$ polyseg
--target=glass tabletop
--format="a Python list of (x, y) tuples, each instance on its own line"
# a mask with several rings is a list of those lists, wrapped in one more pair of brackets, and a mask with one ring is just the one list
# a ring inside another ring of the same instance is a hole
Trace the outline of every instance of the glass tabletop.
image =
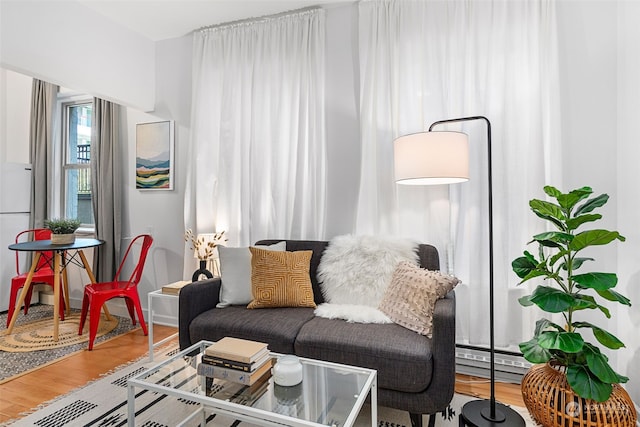
[[(129, 383), (138, 387), (147, 388), (163, 393), (197, 401), (206, 405), (252, 415), (255, 418), (262, 420), (272, 419), (277, 423), (279, 418), (294, 419), (296, 422), (283, 422), (286, 424), (344, 426), (352, 425), (370, 390), (375, 387), (376, 371), (367, 369), (309, 359), (300, 358), (303, 369), (303, 381), (295, 386), (285, 387), (275, 384), (270, 374), (250, 386), (215, 378), (204, 377), (198, 374), (198, 366), (201, 362), (204, 349), (213, 343), (202, 341), (173, 356), (169, 359), (132, 378)], [(271, 353), (276, 360), (283, 355)]]

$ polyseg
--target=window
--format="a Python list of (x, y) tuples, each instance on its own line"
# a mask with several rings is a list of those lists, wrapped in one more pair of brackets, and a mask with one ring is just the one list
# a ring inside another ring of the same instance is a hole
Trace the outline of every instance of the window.
[(62, 104), (64, 129), (63, 137), (62, 168), (62, 204), (64, 216), (68, 218), (77, 218), (81, 221), (83, 226), (93, 226), (94, 219), (92, 206), (90, 156), (91, 140), (92, 102), (75, 102)]

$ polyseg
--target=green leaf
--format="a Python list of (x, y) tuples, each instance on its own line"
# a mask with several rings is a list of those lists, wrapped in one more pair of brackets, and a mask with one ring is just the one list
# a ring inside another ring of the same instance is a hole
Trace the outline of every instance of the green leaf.
[(593, 211), (593, 210), (606, 204), (608, 200), (609, 196), (606, 194), (602, 194), (598, 196), (591, 199), (586, 202), (576, 210), (575, 215), (576, 216)]
[(543, 189), (544, 192), (548, 195), (557, 199), (557, 197), (563, 194), (561, 191), (556, 188), (552, 186), (544, 186)]
[(546, 331), (552, 322), (547, 319), (543, 318), (542, 318), (537, 321), (536, 320), (536, 324), (534, 332), (534, 337), (537, 338), (542, 332)]
[(531, 252), (525, 250), (523, 253), (523, 255), (533, 263), (537, 263), (537, 261), (534, 255), (530, 253)]
[(564, 245), (568, 244), (572, 241), (574, 237), (572, 234), (561, 232), (545, 232), (533, 236), (533, 239), (541, 243), (543, 242), (550, 241), (555, 243)]
[(538, 343), (540, 346), (549, 350), (559, 350), (568, 353), (576, 353), (582, 350), (584, 343), (582, 336), (578, 333), (554, 331), (546, 331), (541, 333), (538, 339)]
[(548, 320), (549, 319), (542, 318), (536, 322), (536, 325), (534, 333), (534, 337), (537, 338), (541, 333), (546, 331), (550, 329), (551, 328), (555, 328), (557, 331), (562, 332), (564, 331), (564, 328), (557, 324)]
[(587, 215), (583, 215), (576, 217), (570, 219), (566, 221), (567, 229), (570, 230), (574, 230), (584, 223), (596, 221), (602, 218), (602, 214), (591, 214)]
[(601, 353), (600, 349), (589, 343), (585, 343), (584, 352), (589, 370), (599, 378), (602, 382), (617, 383), (625, 383), (628, 381), (628, 377), (619, 374), (612, 369), (608, 362), (608, 358)]
[(561, 250), (564, 248), (561, 244), (551, 240), (535, 240), (540, 246), (541, 247), (553, 248), (555, 250)]
[(548, 362), (551, 358), (551, 353), (546, 349), (540, 346), (535, 338), (531, 340), (519, 344), (519, 347), (525, 359), (530, 362), (535, 364), (540, 363), (544, 363)]
[(592, 399), (601, 402), (606, 401), (611, 394), (612, 389), (612, 385), (602, 381), (591, 372), (586, 366), (580, 365), (571, 365), (567, 367), (567, 380), (572, 389), (581, 397), (588, 399)]
[(592, 189), (588, 187), (584, 187), (572, 191), (567, 194), (562, 194), (557, 197), (558, 202), (563, 209), (569, 211), (580, 201), (588, 197), (593, 193)]
[(610, 301), (618, 302), (624, 305), (631, 306), (631, 303), (629, 299), (623, 295), (611, 289), (607, 289), (609, 290), (596, 291), (600, 296)]
[(584, 289), (605, 290), (615, 287), (617, 284), (618, 279), (616, 274), (612, 273), (606, 273), (592, 272), (573, 276), (573, 280), (580, 285), (580, 287)]
[[(550, 267), (554, 266), (557, 261), (563, 259), (566, 254), (567, 256), (568, 252), (564, 250), (562, 250), (560, 251), (548, 259), (549, 265)], [(565, 263), (561, 264), (564, 265), (564, 264)]]
[(520, 257), (512, 261), (512, 270), (522, 279), (517, 285), (521, 284), (535, 277), (543, 276), (551, 274), (551, 272), (547, 271), (545, 263), (538, 263), (536, 259), (529, 252), (525, 251), (523, 257)]
[(541, 249), (543, 247), (547, 247), (556, 249), (560, 250), (563, 249), (562, 245), (556, 242), (549, 240), (535, 240), (535, 239), (527, 243), (531, 243), (536, 242), (540, 245)]
[(584, 262), (589, 261), (594, 261), (594, 259), (593, 258), (583, 257), (577, 257), (572, 260), (572, 264), (573, 268), (574, 271), (578, 269), (582, 266)]
[(558, 205), (545, 201), (534, 199), (529, 202), (530, 207), (535, 214), (539, 217), (546, 220), (553, 222), (559, 229), (564, 229), (564, 221), (566, 220), (566, 216), (562, 210)]
[(521, 284), (527, 281), (536, 277), (545, 276), (549, 277), (552, 273), (546, 270), (541, 269), (537, 269), (532, 271), (527, 275), (527, 276), (523, 278), (519, 284)]
[(531, 296), (530, 300), (544, 311), (554, 313), (559, 313), (567, 310), (573, 305), (575, 300), (573, 296), (562, 291), (554, 288), (543, 286), (538, 286)]
[(587, 295), (574, 294), (574, 304), (572, 308), (575, 310), (592, 309), (599, 309), (607, 318), (611, 318), (610, 312), (608, 308), (597, 303), (594, 297)]
[(574, 294), (574, 303), (571, 307), (575, 310), (596, 309), (598, 305), (593, 297), (588, 295), (584, 295)]
[(518, 302), (524, 307), (528, 307), (534, 305), (534, 304), (530, 299), (531, 295), (527, 295), (518, 299)]
[(617, 349), (625, 347), (624, 343), (615, 336), (607, 331), (588, 322), (574, 322), (573, 325), (576, 328), (588, 328), (592, 329), (594, 335), (599, 342), (605, 346), (611, 349)]
[(597, 245), (605, 245), (616, 239), (623, 241), (626, 239), (616, 231), (611, 231), (598, 229), (596, 230), (590, 230), (582, 232), (576, 235), (569, 245), (570, 249), (577, 252), (587, 247)]
[(527, 276), (530, 272), (536, 269), (537, 263), (531, 260), (531, 258), (526, 256), (517, 258), (512, 261), (512, 268), (518, 277), (523, 278)]

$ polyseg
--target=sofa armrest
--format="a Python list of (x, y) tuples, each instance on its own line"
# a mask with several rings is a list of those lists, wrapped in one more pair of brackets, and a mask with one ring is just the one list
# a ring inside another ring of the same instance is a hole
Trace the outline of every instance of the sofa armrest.
[(221, 279), (218, 277), (212, 279), (204, 280), (192, 283), (182, 288), (179, 295), (179, 313), (178, 317), (179, 329), (179, 342), (181, 350), (193, 344), (190, 337), (189, 327), (193, 319), (204, 312), (214, 308), (219, 301), (221, 283)]
[(447, 403), (450, 402), (453, 396), (455, 387), (455, 371), (456, 367), (455, 354), (456, 345), (455, 344), (455, 327), (456, 321), (455, 317), (456, 307), (455, 291), (451, 291), (448, 295), (436, 302), (433, 317), (433, 333), (432, 337), (433, 347), (433, 378), (430, 388), (435, 387)]

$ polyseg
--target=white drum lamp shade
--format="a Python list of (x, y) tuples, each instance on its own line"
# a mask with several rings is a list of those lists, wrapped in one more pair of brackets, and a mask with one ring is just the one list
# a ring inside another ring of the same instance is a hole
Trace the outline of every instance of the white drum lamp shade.
[(468, 136), (460, 132), (438, 131), (429, 131), (401, 136), (394, 141), (394, 163), (395, 179), (398, 184), (413, 185), (432, 185), (461, 183), (469, 180), (469, 161)]

